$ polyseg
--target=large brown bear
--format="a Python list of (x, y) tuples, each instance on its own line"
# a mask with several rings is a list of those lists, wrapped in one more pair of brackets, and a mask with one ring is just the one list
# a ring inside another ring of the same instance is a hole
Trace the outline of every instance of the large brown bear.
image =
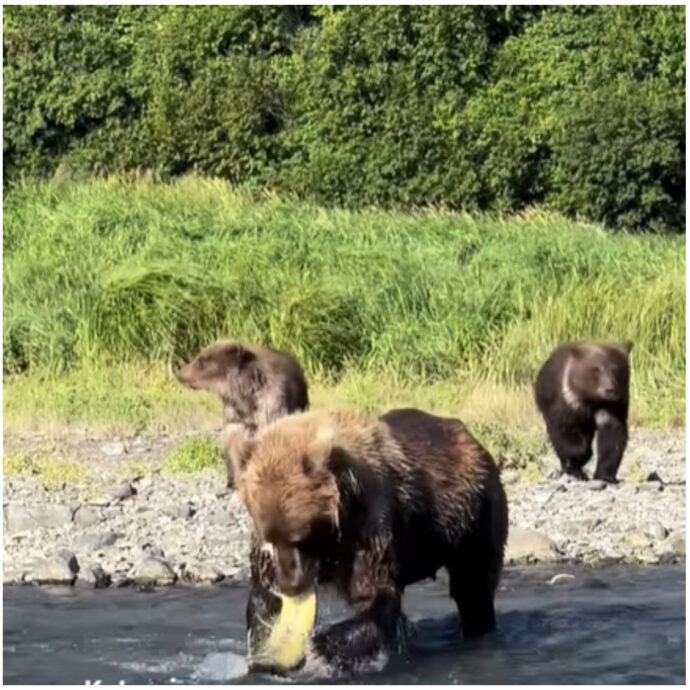
[(311, 590), (317, 581), (333, 584), (358, 614), (314, 635), (313, 654), (330, 666), (345, 670), (380, 655), (395, 639), (401, 618), (401, 598), (406, 586), (434, 576), (439, 568), (446, 567), (450, 577), (450, 596), (456, 601), (464, 636), (482, 635), (495, 627), (494, 596), (502, 568), (508, 524), (507, 502), (495, 463), (459, 420), (439, 418), (414, 409), (392, 411), (373, 421), (349, 412), (309, 412), (282, 418), (235, 449), (238, 493), (253, 519), (257, 540), (252, 563), (254, 580), (292, 596)]
[(628, 439), (627, 421), (629, 402), (630, 368), (629, 359), (632, 343), (614, 344), (583, 342), (563, 344), (556, 349), (540, 369), (535, 386), (535, 397), (538, 408), (544, 418), (550, 440), (560, 461), (564, 472), (581, 479), (588, 479), (583, 467), (591, 459), (593, 439), (596, 433), (597, 461), (594, 478), (614, 483)]
[(232, 445), (231, 440), (237, 432), (246, 430), (252, 434), (279, 418), (292, 413), (306, 410), (309, 405), (307, 384), (302, 368), (292, 355), (271, 349), (253, 346), (233, 341), (220, 341), (205, 348), (190, 362), (175, 373), (177, 380), (187, 388), (217, 393), (223, 403), (225, 427), (223, 433), (223, 454), (227, 470), (227, 486), (233, 487), (233, 464), (229, 449)]

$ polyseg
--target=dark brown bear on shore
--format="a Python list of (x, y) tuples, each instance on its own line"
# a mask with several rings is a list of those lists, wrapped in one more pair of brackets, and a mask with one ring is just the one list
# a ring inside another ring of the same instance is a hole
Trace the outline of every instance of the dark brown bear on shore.
[(591, 459), (593, 439), (596, 433), (597, 463), (594, 478), (614, 483), (627, 442), (628, 435), (627, 420), (628, 415), (630, 370), (629, 359), (632, 343), (614, 344), (585, 342), (560, 345), (551, 355), (539, 372), (535, 387), (536, 403), (545, 421), (549, 438), (560, 460), (564, 472), (581, 479), (588, 479), (583, 467)]
[(343, 671), (379, 656), (395, 641), (402, 614), (400, 600), (407, 586), (433, 576), (444, 566), (450, 574), (450, 595), (457, 603), (463, 634), (468, 637), (484, 634), (495, 628), (494, 596), (502, 568), (508, 524), (507, 503), (495, 463), (459, 420), (440, 418), (412, 409), (392, 411), (373, 421), (348, 412), (311, 412), (285, 417), (258, 433), (237, 454), (238, 493), (253, 519), (258, 544), (272, 556), (272, 568), (252, 570), (254, 577), (275, 579), (261, 584), (292, 596), (311, 590), (317, 581), (333, 584), (358, 615), (317, 633), (312, 641), (315, 658)]
[(193, 360), (174, 374), (177, 380), (187, 388), (217, 393), (223, 403), (225, 426), (223, 433), (223, 454), (227, 470), (228, 488), (233, 486), (232, 438), (239, 432), (242, 439), (246, 430), (252, 434), (279, 418), (292, 413), (306, 410), (309, 404), (307, 386), (302, 368), (292, 355), (267, 348), (255, 347), (232, 341), (221, 341), (204, 348)]

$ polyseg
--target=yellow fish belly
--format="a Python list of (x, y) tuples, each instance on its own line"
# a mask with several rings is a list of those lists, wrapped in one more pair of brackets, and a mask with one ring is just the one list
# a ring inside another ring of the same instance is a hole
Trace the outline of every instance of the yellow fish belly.
[(250, 650), (251, 661), (254, 665), (273, 668), (283, 671), (287, 671), (297, 667), (305, 657), (309, 647), (309, 643), (316, 619), (317, 607), (316, 593), (314, 592), (298, 597), (290, 597), (277, 593), (281, 601), (281, 610), (273, 622), (266, 622), (270, 627), (270, 633), (258, 644), (256, 649)]

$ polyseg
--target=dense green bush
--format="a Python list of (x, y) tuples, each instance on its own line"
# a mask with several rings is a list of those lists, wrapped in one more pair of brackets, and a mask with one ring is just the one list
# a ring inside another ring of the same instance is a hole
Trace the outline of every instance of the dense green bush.
[(443, 124), (464, 106), (466, 99), (486, 82), (492, 59), (503, 41), (539, 13), (524, 7), (518, 14), (499, 7), (407, 6), (363, 6), (342, 11), (322, 10), (319, 28), (306, 34), (297, 49), (298, 63), (287, 89), (292, 96), (293, 126), (286, 129), (284, 140), (291, 157), (277, 176), (285, 189), (326, 202), (361, 204), (471, 202), (471, 194), (460, 200), (454, 189), (456, 175), (447, 166), (448, 150), (454, 146)]
[(310, 371), (336, 376), (349, 369), (436, 380), (467, 372), (512, 383), (530, 381), (535, 368), (555, 342), (574, 337), (634, 339), (637, 371), (654, 370), (653, 380), (660, 386), (671, 371), (684, 384), (685, 340), (685, 271), (683, 238), (622, 234), (610, 238), (594, 226), (569, 222), (557, 214), (534, 213), (502, 221), (483, 215), (332, 210), (270, 198), (258, 203), (223, 183), (187, 178), (169, 186), (119, 180), (64, 185), (53, 182), (18, 186), (4, 201), (4, 369), (6, 373), (46, 369), (72, 369), (93, 362), (157, 361), (186, 356), (216, 338), (229, 336), (291, 349)]
[(143, 31), (152, 14), (147, 7), (121, 7), (17, 6), (4, 13), (4, 112), (3, 145), (5, 182), (21, 174), (44, 175), (52, 173), (66, 156), (79, 150), (86, 166), (95, 172), (146, 163), (145, 151), (139, 138), (139, 126), (146, 98), (146, 75), (137, 73), (135, 67), (137, 52), (145, 50)]
[(548, 12), (520, 36), (507, 41), (493, 63), (491, 85), (479, 91), (462, 112), (457, 127), (463, 144), (454, 153), (454, 167), (474, 167), (476, 196), (487, 206), (510, 210), (532, 204), (549, 203), (571, 214), (579, 214), (605, 223), (610, 227), (648, 228), (653, 223), (677, 231), (684, 230), (684, 194), (685, 142), (684, 98), (685, 90), (683, 10), (673, 7), (568, 7)]
[(236, 183), (257, 179), (267, 168), (277, 165), (281, 158), (276, 135), (284, 125), (285, 103), (276, 74), (290, 52), (291, 38), (297, 29), (310, 23), (309, 8), (268, 6), (178, 6), (166, 8), (165, 16), (152, 28), (146, 68), (151, 75), (151, 93), (144, 119), (144, 127), (151, 146), (148, 166), (168, 175), (192, 170), (224, 178)]
[(600, 88), (583, 95), (580, 101), (564, 116), (563, 126), (554, 139), (553, 204), (565, 212), (603, 219), (606, 224), (655, 229), (671, 228), (683, 229), (685, 221), (685, 161), (684, 92), (626, 80), (616, 84)]
[(143, 167), (165, 177), (192, 171), (252, 186), (267, 186), (327, 204), (443, 205), (468, 209), (513, 210), (540, 203), (606, 223), (610, 227), (684, 229), (685, 140), (684, 133), (685, 27), (683, 7), (621, 6), (590, 7), (398, 6), (303, 7), (299, 6), (14, 6), (4, 11), (4, 182), (12, 183), (22, 176), (105, 173)]

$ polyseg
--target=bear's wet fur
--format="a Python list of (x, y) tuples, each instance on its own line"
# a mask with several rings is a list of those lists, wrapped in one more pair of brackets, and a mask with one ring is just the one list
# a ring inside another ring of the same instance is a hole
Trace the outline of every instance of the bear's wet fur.
[(315, 656), (330, 665), (346, 670), (366, 658), (373, 659), (393, 643), (402, 618), (401, 599), (406, 586), (434, 576), (442, 566), (449, 570), (450, 594), (457, 604), (463, 634), (469, 638), (495, 629), (494, 597), (501, 573), (508, 526), (507, 502), (495, 462), (458, 420), (436, 417), (415, 409), (393, 410), (374, 420), (346, 411), (302, 413), (278, 420), (247, 441), (244, 449), (235, 453), (238, 491), (253, 520), (256, 536), (252, 574), (265, 586), (293, 596), (309, 590), (317, 581), (333, 584), (348, 603), (357, 610), (356, 616), (317, 633), (312, 643)]
[(630, 376), (630, 352), (633, 344), (629, 342), (618, 344), (590, 342), (565, 343), (556, 348), (541, 368), (535, 382), (535, 398), (537, 406), (545, 421), (547, 432), (564, 472), (580, 479), (588, 479), (583, 468), (591, 458), (593, 440), (596, 434), (597, 461), (594, 478), (614, 483), (627, 443)]

